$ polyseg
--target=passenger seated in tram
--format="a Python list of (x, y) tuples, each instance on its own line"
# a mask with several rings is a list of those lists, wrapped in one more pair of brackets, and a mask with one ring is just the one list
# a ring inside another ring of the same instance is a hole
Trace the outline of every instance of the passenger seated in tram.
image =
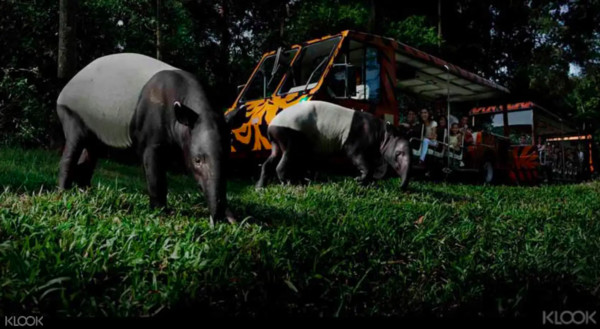
[(529, 136), (526, 134), (522, 134), (519, 139), (519, 145), (529, 145), (531, 144), (530, 140), (530, 136)]
[(438, 120), (437, 135), (437, 141), (445, 143), (446, 142), (445, 140), (447, 136), (448, 132), (447, 131), (447, 121), (446, 117), (442, 116), (439, 116)]
[(538, 136), (537, 148), (539, 156), (540, 162), (543, 166), (546, 163), (547, 159), (547, 152), (546, 147), (542, 140), (541, 136)]
[(526, 144), (526, 137), (525, 135), (521, 135), (519, 140), (519, 144), (521, 145)]
[(450, 150), (455, 151), (453, 152), (459, 153), (460, 151), (461, 146), (463, 137), (463, 135), (459, 127), (458, 123), (453, 123), (451, 127), (449, 136), (448, 137), (448, 143)]
[(577, 149), (578, 160), (580, 164), (581, 166), (585, 161), (585, 153), (583, 151), (583, 147), (580, 145), (579, 146), (578, 144)]
[(460, 121), (460, 126), (459, 128), (463, 136), (465, 145), (470, 145), (474, 143), (474, 140), (471, 129), (469, 125), (469, 120), (468, 116), (463, 116)]
[(546, 142), (546, 144), (544, 148), (544, 150), (546, 154), (546, 161), (548, 161), (552, 162), (553, 160), (553, 156), (554, 152), (552, 144), (550, 142)]
[(577, 156), (577, 151), (573, 148), (570, 147), (565, 150), (566, 159), (565, 162), (565, 169), (567, 170), (567, 174), (572, 175), (574, 174), (577, 167), (577, 161), (578, 163)]
[(548, 182), (552, 174), (552, 170), (553, 162), (552, 155), (553, 153), (551, 145), (549, 142), (544, 143), (541, 137), (538, 135), (538, 141), (537, 146), (539, 154), (540, 165), (542, 166), (541, 171), (543, 174), (543, 181)]
[(415, 129), (419, 124), (418, 119), (417, 121), (416, 111), (414, 110), (408, 110), (407, 113), (406, 118), (404, 122), (400, 124), (402, 126), (409, 130), (415, 130)]
[(537, 145), (538, 151), (542, 152), (545, 151), (545, 146), (542, 140), (541, 136), (538, 136), (538, 140)]
[[(406, 129), (409, 140), (412, 138), (421, 139), (421, 127), (420, 123), (417, 119), (417, 112), (411, 109), (407, 111), (406, 120), (399, 125)], [(419, 143), (415, 141), (411, 143), (411, 148), (415, 148), (415, 149), (419, 147)]]
[(423, 124), (424, 128), (424, 135), (423, 137), (420, 158), (420, 163), (422, 164), (424, 163), (427, 152), (430, 145), (434, 147), (438, 145), (437, 140), (437, 122), (431, 118), (430, 112), (427, 108), (423, 108), (420, 112), (421, 123)]
[(551, 159), (553, 166), (553, 170), (554, 172), (558, 172), (561, 170), (562, 166), (562, 153), (559, 145), (556, 145), (556, 146), (552, 148)]
[(449, 115), (441, 108), (436, 108), (434, 115), (433, 114), (434, 117), (440, 119), (438, 118), (443, 117), (448, 120), (449, 118), (449, 122), (447, 122), (451, 125), (453, 123), (458, 123), (459, 121), (457, 117), (451, 114), (450, 114), (448, 119), (447, 115)]

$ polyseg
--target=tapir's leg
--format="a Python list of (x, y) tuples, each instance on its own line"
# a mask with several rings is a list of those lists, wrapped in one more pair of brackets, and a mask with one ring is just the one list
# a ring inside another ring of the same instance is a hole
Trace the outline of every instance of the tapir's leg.
[(373, 171), (372, 166), (364, 154), (360, 153), (353, 156), (351, 158), (354, 164), (359, 170), (361, 175), (355, 179), (363, 185), (366, 185), (373, 180)]
[(57, 105), (57, 113), (62, 125), (65, 137), (65, 145), (60, 163), (58, 184), (60, 189), (67, 189), (71, 187), (76, 175), (76, 171), (77, 163), (83, 149), (87, 131), (81, 119), (73, 114), (69, 109), (61, 105)]
[(289, 157), (289, 151), (285, 150), (287, 151), (284, 151), (280, 160), (276, 168), (277, 175), (279, 179), (282, 183), (288, 183), (290, 180), (290, 175), (289, 170), (290, 172)]
[(311, 148), (311, 145), (307, 139), (303, 137), (297, 140), (296, 150), (294, 153), (296, 157), (293, 160), (295, 178), (299, 183), (303, 184), (309, 181), (305, 179), (307, 176), (308, 170), (312, 168), (311, 163), (315, 162), (313, 151)]
[(93, 174), (97, 161), (97, 156), (96, 151), (90, 143), (86, 143), (85, 147), (81, 153), (79, 160), (75, 169), (75, 182), (81, 187), (87, 187), (91, 186), (91, 181)]
[(262, 166), (261, 171), (261, 175), (256, 185), (256, 188), (263, 188), (268, 182), (272, 175), (275, 171), (275, 169), (277, 162), (281, 156), (281, 150), (276, 141), (272, 141), (272, 150), (271, 154)]
[(143, 152), (143, 162), (147, 183), (148, 190), (150, 198), (150, 204), (151, 208), (162, 208), (167, 206), (167, 180), (165, 158), (161, 147), (154, 145), (150, 145), (145, 148)]
[(297, 152), (295, 147), (284, 151), (280, 161), (276, 168), (276, 170), (278, 177), (282, 183), (290, 183), (294, 184), (302, 182), (303, 176), (305, 172), (303, 154)]
[[(274, 131), (274, 133), (277, 137), (278, 143), (282, 153), (281, 159), (277, 165), (276, 170), (278, 177), (282, 183), (297, 182), (301, 180), (304, 168), (304, 160), (308, 142), (301, 133), (287, 128), (278, 127)], [(272, 131), (272, 127), (270, 127), (270, 132)]]

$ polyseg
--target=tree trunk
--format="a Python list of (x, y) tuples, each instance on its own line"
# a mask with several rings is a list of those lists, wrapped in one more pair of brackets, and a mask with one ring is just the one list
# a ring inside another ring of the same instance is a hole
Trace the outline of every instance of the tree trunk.
[(156, 0), (156, 57), (159, 61), (160, 60), (162, 56), (161, 51), (161, 37), (160, 24), (161, 18), (160, 16), (161, 0)]
[(220, 94), (220, 98), (216, 104), (218, 106), (223, 106), (227, 105), (226, 100), (231, 98), (232, 93), (229, 89), (230, 83), (230, 74), (231, 72), (229, 62), (229, 53), (231, 42), (231, 36), (228, 23), (230, 11), (230, 4), (227, 0), (223, 0), (218, 14), (217, 24), (217, 28), (220, 34), (220, 42), (218, 50), (217, 71), (220, 73), (217, 77), (216, 85), (217, 89)]
[(442, 30), (442, 12), (441, 14), (442, 9), (441, 4), (441, 0), (438, 0), (438, 36), (437, 34), (438, 40), (438, 48), (441, 48)]
[(377, 26), (376, 17), (376, 7), (375, 0), (370, 0), (369, 3), (370, 11), (369, 9), (368, 28), (368, 32), (371, 33), (375, 33), (376, 31), (376, 24)]
[(58, 70), (57, 75), (60, 80), (63, 81), (70, 79), (74, 74), (77, 67), (77, 50), (76, 27), (76, 20), (78, 4), (78, 0), (60, 0), (59, 9), (59, 29), (58, 62)]
[(284, 41), (283, 37), (284, 37), (285, 26), (285, 22), (288, 17), (290, 16), (289, 9), (289, 4), (287, 3), (282, 3), (280, 6), (280, 20), (279, 37), (278, 44), (281, 45)]

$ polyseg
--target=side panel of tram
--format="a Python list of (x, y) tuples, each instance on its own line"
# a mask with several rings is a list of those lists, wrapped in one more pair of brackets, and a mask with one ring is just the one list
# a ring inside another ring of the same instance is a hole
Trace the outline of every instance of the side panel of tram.
[[(536, 184), (540, 182), (540, 164), (538, 151), (536, 146), (532, 142), (534, 138), (533, 111), (530, 103), (507, 104), (509, 128), (508, 145), (503, 152), (507, 152), (505, 172), (510, 182), (517, 184)], [(503, 119), (503, 105), (499, 106), (493, 106), (473, 108), (470, 112), (472, 119), (472, 124), (475, 129), (484, 132), (488, 132), (494, 135), (503, 135), (505, 130)]]

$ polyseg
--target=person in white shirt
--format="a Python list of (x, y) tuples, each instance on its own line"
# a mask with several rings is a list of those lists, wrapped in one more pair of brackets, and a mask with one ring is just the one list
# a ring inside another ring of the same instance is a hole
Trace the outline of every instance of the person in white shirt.
[(423, 163), (427, 154), (427, 151), (430, 145), (434, 147), (438, 145), (437, 140), (437, 122), (431, 118), (430, 110), (423, 108), (420, 112), (421, 121), (424, 126), (424, 133), (421, 150), (420, 158), (420, 162)]

